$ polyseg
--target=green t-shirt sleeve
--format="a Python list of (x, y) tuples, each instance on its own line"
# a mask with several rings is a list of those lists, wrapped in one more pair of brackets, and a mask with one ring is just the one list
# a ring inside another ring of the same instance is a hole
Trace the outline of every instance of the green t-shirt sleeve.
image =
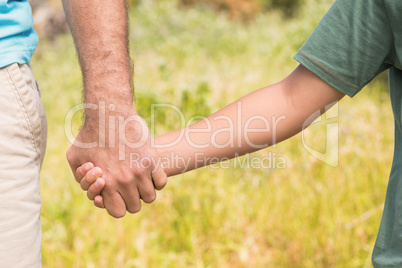
[(388, 16), (383, 0), (337, 0), (326, 14), (308, 39), (294, 57), (299, 62), (326, 82), (342, 92), (352, 97), (374, 78), (378, 74), (390, 67), (392, 64), (391, 58), (393, 38)]

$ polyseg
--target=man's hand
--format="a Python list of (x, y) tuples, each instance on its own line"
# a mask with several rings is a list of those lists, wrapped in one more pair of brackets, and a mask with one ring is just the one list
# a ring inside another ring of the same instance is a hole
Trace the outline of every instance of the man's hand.
[[(126, 210), (131, 213), (137, 213), (141, 208), (140, 198), (147, 203), (153, 202), (156, 197), (155, 189), (160, 190), (164, 187), (167, 181), (166, 175), (158, 163), (159, 156), (157, 151), (150, 147), (150, 134), (146, 124), (132, 109), (124, 116), (120, 113), (107, 114), (107, 120), (103, 121), (98, 118), (87, 118), (74, 143), (67, 152), (67, 158), (75, 177), (78, 182), (86, 182), (89, 180), (82, 180), (86, 173), (78, 167), (87, 162), (92, 162), (96, 167), (100, 167), (103, 173), (102, 177), (105, 181), (105, 186), (102, 192), (103, 202), (109, 214), (114, 217), (119, 218), (125, 215)], [(81, 183), (82, 190), (86, 190), (90, 187), (90, 183)], [(98, 174), (93, 174), (93, 178), (98, 177)], [(99, 171), (99, 169), (93, 169)]]

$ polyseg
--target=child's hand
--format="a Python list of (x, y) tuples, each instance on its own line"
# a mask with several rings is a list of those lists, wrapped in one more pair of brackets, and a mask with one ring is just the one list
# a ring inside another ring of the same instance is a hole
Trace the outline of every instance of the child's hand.
[(100, 195), (96, 195), (94, 199), (94, 205), (99, 208), (105, 208), (103, 201), (103, 197)]
[(95, 200), (95, 205), (98, 207), (104, 208), (103, 204), (103, 200), (100, 194), (105, 185), (105, 179), (101, 178), (102, 174), (102, 169), (98, 167), (94, 167), (93, 163), (88, 162), (79, 167), (76, 172), (78, 177), (77, 182), (79, 182), (83, 190), (87, 192), (87, 197), (91, 200)]

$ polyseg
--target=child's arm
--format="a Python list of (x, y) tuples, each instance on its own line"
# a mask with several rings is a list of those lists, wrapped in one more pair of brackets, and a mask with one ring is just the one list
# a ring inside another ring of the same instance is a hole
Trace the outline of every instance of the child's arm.
[[(298, 133), (313, 121), (305, 121), (316, 118), (325, 111), (326, 106), (333, 104), (341, 99), (345, 95), (329, 85), (300, 64), (294, 72), (281, 82), (253, 92), (236, 101), (206, 118), (186, 128), (158, 136), (155, 140), (156, 145), (173, 144), (166, 148), (158, 149), (159, 153), (164, 161), (166, 174), (170, 176), (185, 172), (207, 165), (211, 162), (216, 163), (218, 159), (226, 159), (253, 152), (284, 140)], [(315, 117), (311, 118), (314, 113)]]

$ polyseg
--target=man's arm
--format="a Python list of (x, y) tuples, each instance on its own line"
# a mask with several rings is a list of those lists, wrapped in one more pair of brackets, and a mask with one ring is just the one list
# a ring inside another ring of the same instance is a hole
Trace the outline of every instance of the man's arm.
[(75, 142), (67, 152), (67, 157), (73, 172), (77, 179), (76, 169), (81, 165), (87, 162), (91, 162), (102, 169), (106, 185), (102, 193), (105, 205), (110, 215), (117, 217), (123, 217), (126, 210), (132, 213), (138, 212), (141, 206), (140, 197), (146, 202), (151, 202), (156, 198), (154, 187), (159, 190), (163, 188), (166, 183), (166, 176), (160, 168), (155, 167), (151, 161), (150, 165), (134, 169), (130, 168), (129, 158), (131, 154), (151, 159), (158, 156), (157, 151), (150, 148), (150, 137), (148, 127), (137, 114), (133, 104), (131, 61), (129, 56), (127, 10), (125, 0), (62, 0), (68, 22), (75, 42), (83, 75), (84, 89), (84, 99), (86, 106), (84, 124)]

